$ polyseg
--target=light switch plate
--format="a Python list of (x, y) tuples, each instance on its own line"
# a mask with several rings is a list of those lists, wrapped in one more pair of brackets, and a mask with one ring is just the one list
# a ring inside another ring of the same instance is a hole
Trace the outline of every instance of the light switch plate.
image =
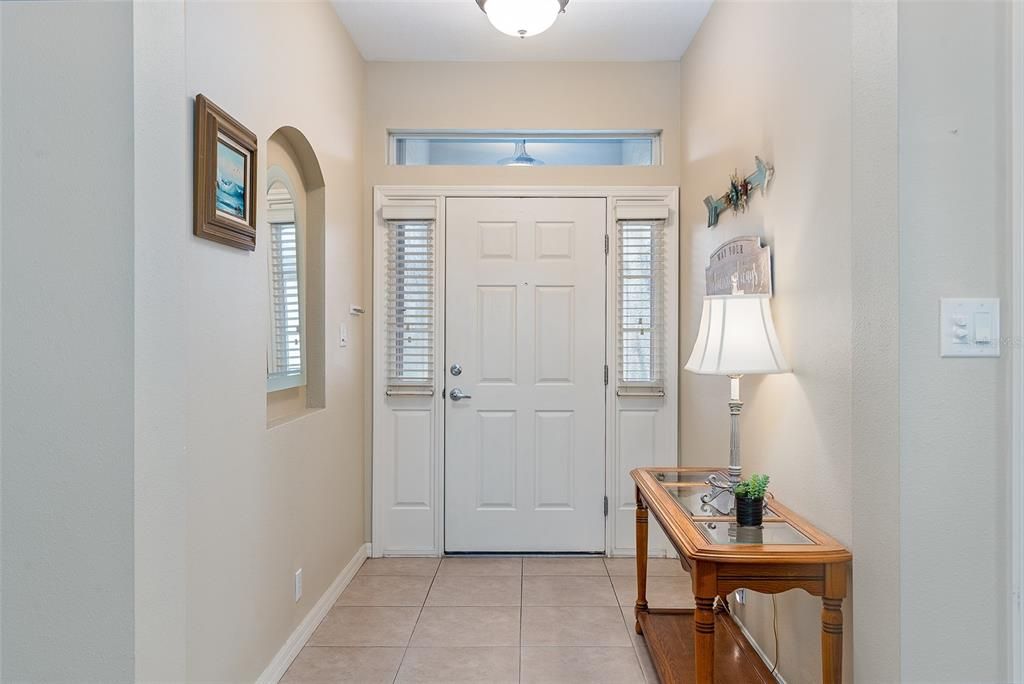
[(1000, 300), (996, 298), (942, 298), (940, 306), (940, 348), (942, 357), (999, 357), (1001, 352), (1000, 347)]

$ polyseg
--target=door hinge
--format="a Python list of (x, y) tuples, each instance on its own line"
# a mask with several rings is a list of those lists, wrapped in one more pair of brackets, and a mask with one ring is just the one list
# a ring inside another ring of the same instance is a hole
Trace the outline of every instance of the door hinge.
[(603, 373), (604, 384), (606, 387), (609, 383), (609, 367), (607, 364), (604, 366)]
[(604, 251), (606, 255), (609, 254), (610, 246), (610, 239), (608, 234), (605, 234), (604, 239)]
[(605, 495), (603, 501), (603, 507), (604, 515), (606, 518), (609, 514), (609, 500), (607, 495)]

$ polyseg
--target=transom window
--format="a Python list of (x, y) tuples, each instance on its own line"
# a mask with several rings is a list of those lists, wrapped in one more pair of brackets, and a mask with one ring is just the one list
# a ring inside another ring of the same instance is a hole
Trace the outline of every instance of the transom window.
[(527, 131), (391, 131), (390, 136), (390, 164), (402, 166), (653, 166), (661, 163), (661, 131), (559, 131), (551, 132)]

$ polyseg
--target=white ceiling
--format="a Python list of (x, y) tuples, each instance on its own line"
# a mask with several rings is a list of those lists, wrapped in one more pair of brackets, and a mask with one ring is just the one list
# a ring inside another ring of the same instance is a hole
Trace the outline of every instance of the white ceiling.
[(565, 14), (545, 34), (525, 39), (506, 36), (493, 28), (474, 0), (332, 0), (335, 9), (367, 61), (659, 61), (680, 59), (699, 28), (713, 0), (570, 0)]

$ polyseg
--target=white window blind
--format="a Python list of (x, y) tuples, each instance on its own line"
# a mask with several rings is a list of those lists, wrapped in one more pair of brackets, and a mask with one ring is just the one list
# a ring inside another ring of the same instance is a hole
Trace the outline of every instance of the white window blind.
[(302, 310), (300, 285), (298, 233), (295, 221), (284, 223), (272, 223), (270, 245), (271, 275), (272, 336), (268, 367), (268, 390), (272, 391), (305, 385), (305, 379)]
[(664, 223), (660, 221), (620, 221), (618, 225), (617, 260), (618, 308), (618, 394), (633, 394), (664, 395), (663, 351), (664, 343)]
[(387, 250), (387, 395), (432, 395), (434, 391), (433, 380), (435, 327), (434, 308), (434, 238), (433, 221), (390, 221), (388, 225)]

